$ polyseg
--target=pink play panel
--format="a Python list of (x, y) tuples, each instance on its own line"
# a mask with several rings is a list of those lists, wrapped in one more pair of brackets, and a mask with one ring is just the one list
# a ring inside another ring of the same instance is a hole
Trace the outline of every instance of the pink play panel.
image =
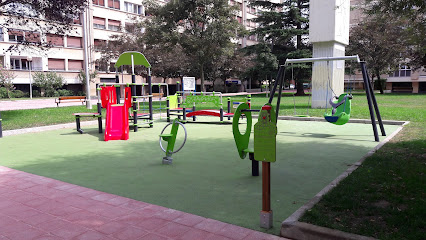
[(7, 239), (17, 240), (36, 239), (40, 240), (61, 239), (83, 239), (88, 240), (107, 239), (145, 239), (149, 240), (174, 239), (219, 240), (233, 239), (238, 240), (283, 239), (276, 236), (263, 233), (233, 225), (167, 208), (138, 201), (127, 198), (90, 189), (48, 178), (35, 175), (0, 166), (0, 240)]

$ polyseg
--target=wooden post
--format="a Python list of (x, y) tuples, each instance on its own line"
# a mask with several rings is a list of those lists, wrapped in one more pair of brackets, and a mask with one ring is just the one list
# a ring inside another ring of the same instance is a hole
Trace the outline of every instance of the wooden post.
[(262, 162), (262, 210), (260, 214), (260, 225), (262, 228), (269, 229), (273, 227), (273, 213), (271, 209), (271, 205), (270, 194), (271, 193), (270, 186), (270, 162)]

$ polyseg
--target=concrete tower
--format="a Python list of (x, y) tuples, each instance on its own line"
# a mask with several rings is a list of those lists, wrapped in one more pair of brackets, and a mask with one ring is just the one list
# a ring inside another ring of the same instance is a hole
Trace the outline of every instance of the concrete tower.
[[(310, 0), (309, 35), (310, 40), (313, 45), (313, 58), (324, 57), (336, 57), (345, 56), (345, 46), (349, 44), (349, 31), (350, 9), (350, 0)], [(336, 96), (344, 92), (344, 61), (333, 61), (328, 63), (323, 61), (313, 63), (312, 80), (312, 108), (325, 108), (328, 100), (333, 97), (332, 88)]]

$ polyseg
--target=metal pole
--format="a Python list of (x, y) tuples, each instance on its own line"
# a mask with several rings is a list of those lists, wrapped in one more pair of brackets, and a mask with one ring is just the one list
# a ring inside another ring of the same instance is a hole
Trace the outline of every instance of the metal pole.
[(89, 59), (88, 55), (89, 47), (88, 41), (89, 39), (87, 35), (88, 33), (87, 29), (88, 25), (87, 22), (88, 18), (87, 15), (88, 13), (87, 8), (84, 8), (83, 13), (83, 19), (82, 23), (83, 31), (84, 53), (84, 66), (86, 78), (86, 105), (87, 109), (92, 109), (92, 106), (90, 96), (90, 80), (89, 63)]
[(370, 85), (370, 90), (373, 104), (375, 111), (379, 124), (381, 130), (382, 136), (386, 136), (385, 130), (383, 124), (380, 113), (374, 93), (373, 89), (373, 85), (372, 87), (369, 76), (367, 71), (367, 78)]
[(152, 101), (153, 103), (152, 94), (152, 85), (151, 74), (151, 70), (152, 69), (148, 68), (148, 82), (149, 96), (150, 94), (149, 101), (149, 120), (151, 121), (150, 126), (150, 127), (154, 126), (152, 125), (153, 115), (153, 110)]
[(375, 140), (375, 141), (379, 142), (379, 139), (376, 125), (373, 107), (372, 105), (371, 94), (370, 96), (371, 93), (369, 81), (365, 64), (365, 62), (360, 62), (364, 83), (365, 89), (366, 89), (366, 93), (369, 109), (371, 120), (371, 122), (373, 129)]
[(29, 73), (30, 87), (30, 99), (32, 99), (32, 80), (31, 75), (32, 61), (29, 61)]
[(1, 112), (0, 113), (0, 138), (2, 138), (2, 125)]

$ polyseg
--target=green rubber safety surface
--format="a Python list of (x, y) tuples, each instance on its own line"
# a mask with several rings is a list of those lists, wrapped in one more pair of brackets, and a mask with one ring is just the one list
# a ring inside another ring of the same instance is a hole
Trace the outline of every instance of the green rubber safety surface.
[[(97, 127), (83, 128), (85, 134), (81, 134), (73, 129), (65, 129), (4, 137), (0, 139), (1, 165), (28, 172), (158, 205), (257, 230), (261, 230), (259, 226), (259, 216), (261, 208), (261, 176), (251, 177), (251, 160), (240, 158), (233, 139), (231, 124), (202, 124), (192, 123), (184, 124), (188, 132), (188, 139), (182, 150), (173, 155), (173, 165), (162, 165), (163, 152), (159, 146), (159, 135), (166, 122), (155, 122), (153, 128), (140, 128), (136, 133), (131, 130), (129, 141), (103, 141), (103, 134), (98, 134)], [(374, 139), (371, 124), (356, 124), (350, 123), (340, 126), (324, 122), (300, 121), (279, 121), (277, 139), (277, 161), (271, 164), (271, 202), (274, 218), (274, 228), (266, 232), (278, 235), (282, 221), (310, 199), (328, 184), (378, 144)], [(384, 125), (389, 136), (399, 126)], [(219, 118), (199, 118), (218, 122)], [(253, 146), (253, 133), (249, 148)], [(178, 136), (176, 146), (180, 145)], [(246, 129), (242, 123), (240, 129)]]

